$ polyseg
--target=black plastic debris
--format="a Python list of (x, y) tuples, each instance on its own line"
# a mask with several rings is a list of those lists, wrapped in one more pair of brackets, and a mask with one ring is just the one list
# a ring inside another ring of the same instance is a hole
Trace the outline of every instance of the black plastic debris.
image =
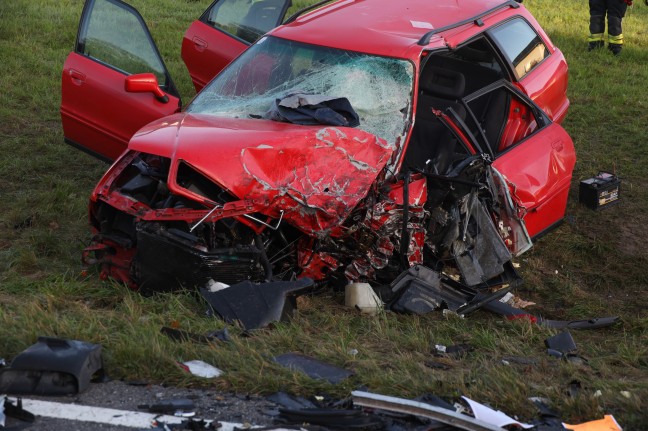
[(314, 379), (325, 380), (332, 384), (337, 384), (354, 374), (353, 372), (339, 367), (322, 362), (316, 359), (295, 353), (287, 353), (276, 357), (272, 359), (282, 366), (290, 369), (300, 371)]
[(445, 356), (448, 356), (454, 358), (460, 359), (465, 357), (468, 353), (473, 351), (475, 349), (472, 345), (464, 343), (453, 345), (446, 347), (444, 352)]
[(246, 331), (265, 327), (272, 322), (288, 320), (296, 308), (296, 297), (314, 286), (314, 281), (309, 278), (303, 278), (295, 281), (270, 282), (257, 284), (249, 281), (245, 281), (215, 292), (202, 288), (200, 292), (210, 306), (212, 311), (228, 323), (239, 322)]
[(151, 405), (146, 404), (138, 405), (138, 409), (143, 409), (153, 413), (168, 414), (182, 416), (194, 412), (195, 408), (193, 401), (187, 398), (177, 398), (173, 399), (168, 399), (160, 400), (156, 403)]
[(23, 422), (33, 423), (35, 420), (35, 415), (28, 411), (23, 408), (22, 403), (22, 399), (18, 397), (15, 404), (6, 397), (3, 397), (2, 404), (3, 402), (3, 408), (0, 412), (0, 425), (4, 424), (4, 418), (1, 416), (3, 415), (10, 418), (16, 419)]
[(272, 120), (304, 125), (316, 125), (321, 124), (337, 126), (356, 127), (360, 124), (358, 115), (353, 108), (347, 98), (341, 97), (338, 98), (327, 96), (297, 93), (288, 95), (281, 99), (276, 99), (269, 111), (265, 114), (265, 118)]
[(552, 409), (544, 400), (537, 398), (530, 398), (530, 400), (537, 408), (540, 414), (540, 419), (531, 422), (535, 425), (534, 431), (563, 431), (568, 429), (563, 426), (563, 421), (558, 412)]
[(39, 337), (37, 342), (21, 353), (14, 359), (9, 367), (0, 370), (0, 392), (14, 394), (57, 395), (63, 395), (83, 392), (87, 389), (94, 374), (104, 369), (101, 355), (102, 345), (88, 343), (83, 341), (69, 340), (51, 337)]
[(432, 420), (455, 427), (462, 430), (485, 431), (502, 431), (502, 428), (443, 407), (440, 407), (418, 401), (359, 391), (353, 391), (352, 394), (354, 405), (383, 410), (388, 412), (408, 414)]
[(317, 407), (314, 403), (307, 399), (302, 397), (300, 397), (283, 392), (277, 392), (266, 397), (266, 399), (287, 409), (297, 410), (302, 409), (311, 409)]
[(319, 425), (336, 430), (376, 430), (381, 429), (385, 426), (379, 417), (368, 415), (357, 409), (338, 410), (332, 409), (302, 409), (296, 410), (280, 408), (280, 420), (289, 424), (301, 424), (305, 423), (315, 425)]
[(514, 307), (509, 304), (496, 300), (492, 300), (483, 305), (483, 309), (512, 319), (524, 317), (539, 325), (555, 329), (596, 329), (611, 326), (620, 321), (619, 316), (595, 318), (580, 320), (565, 321), (545, 319), (539, 316), (534, 315), (525, 310)]
[(614, 325), (620, 320), (618, 316), (609, 317), (595, 318), (580, 320), (564, 321), (544, 319), (539, 319), (539, 323), (544, 326), (556, 329), (594, 329), (606, 327)]
[(548, 354), (557, 358), (563, 359), (578, 365), (585, 365), (588, 363), (587, 359), (581, 357), (574, 353), (577, 349), (575, 342), (569, 331), (565, 331), (545, 340), (545, 346), (546, 344)]
[(468, 302), (468, 298), (460, 292), (444, 284), (439, 273), (422, 265), (416, 265), (401, 273), (391, 284), (391, 289), (395, 296), (390, 305), (391, 309), (396, 312), (418, 314), (424, 314), (440, 308), (445, 308), (455, 311)]
[(210, 421), (202, 419), (195, 419), (189, 418), (188, 420), (184, 420), (179, 424), (170, 424), (157, 420), (153, 424), (154, 428), (149, 428), (139, 431), (149, 431), (153, 430), (164, 431), (183, 430), (196, 431), (208, 431), (222, 429), (222, 424), (216, 421)]
[(558, 356), (560, 357), (565, 354), (573, 352), (577, 350), (577, 347), (574, 340), (569, 331), (565, 331), (556, 335), (545, 340), (545, 344), (549, 352), (553, 355), (554, 354), (550, 352), (558, 352)]

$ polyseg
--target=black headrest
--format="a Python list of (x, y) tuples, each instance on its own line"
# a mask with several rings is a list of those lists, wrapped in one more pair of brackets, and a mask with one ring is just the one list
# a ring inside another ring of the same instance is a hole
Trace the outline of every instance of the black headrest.
[(465, 79), (464, 75), (458, 72), (434, 66), (428, 66), (422, 72), (420, 80), (420, 89), (427, 94), (448, 99), (458, 99), (463, 97), (465, 89)]

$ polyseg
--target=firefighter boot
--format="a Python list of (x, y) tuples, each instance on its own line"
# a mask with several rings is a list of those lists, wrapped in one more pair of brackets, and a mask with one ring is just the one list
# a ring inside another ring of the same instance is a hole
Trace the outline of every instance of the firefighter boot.
[(588, 51), (591, 51), (600, 48), (604, 47), (604, 38), (605, 20), (605, 16), (601, 15), (590, 15), (590, 34), (588, 38)]
[(621, 18), (614, 16), (608, 16), (608, 49), (616, 56), (620, 55), (623, 47), (624, 41), (621, 24), (622, 20)]

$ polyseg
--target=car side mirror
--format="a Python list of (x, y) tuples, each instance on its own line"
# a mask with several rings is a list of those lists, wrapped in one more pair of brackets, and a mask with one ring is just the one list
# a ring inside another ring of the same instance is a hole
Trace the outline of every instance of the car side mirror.
[(139, 74), (128, 75), (125, 80), (125, 89), (127, 92), (140, 93), (144, 93), (148, 92), (153, 93), (157, 100), (163, 103), (168, 103), (169, 99), (168, 97), (162, 89), (160, 89), (158, 81), (156, 77), (153, 73), (143, 73)]

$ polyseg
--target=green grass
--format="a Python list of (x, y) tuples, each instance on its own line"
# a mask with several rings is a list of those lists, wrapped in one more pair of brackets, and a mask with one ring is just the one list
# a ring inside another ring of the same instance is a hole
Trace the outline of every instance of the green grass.
[[(406, 316), (384, 313), (371, 318), (343, 308), (340, 294), (332, 293), (301, 299), (299, 315), (290, 323), (283, 323), (245, 338), (233, 327), (234, 342), (207, 346), (193, 343), (174, 343), (158, 333), (161, 326), (172, 325), (200, 334), (224, 327), (221, 321), (204, 317), (205, 306), (188, 292), (144, 298), (117, 284), (100, 280), (93, 271), (86, 275), (79, 261), (82, 248), (88, 244), (87, 197), (107, 166), (64, 144), (58, 111), (62, 65), (73, 46), (82, 0), (17, 0), (0, 2), (0, 202), (0, 356), (9, 359), (33, 343), (38, 335), (61, 336), (103, 344), (106, 368), (111, 377), (178, 385), (198, 386), (207, 384), (182, 372), (175, 361), (202, 358), (227, 372), (211, 385), (220, 389), (266, 393), (281, 389), (304, 394), (325, 393), (342, 397), (361, 384), (382, 393), (412, 398), (426, 392), (452, 398), (463, 394), (526, 420), (536, 417), (527, 396), (547, 396), (568, 424), (614, 415), (626, 431), (644, 429), (648, 416), (642, 408), (648, 401), (648, 253), (645, 248), (648, 237), (648, 67), (648, 7), (636, 3), (624, 19), (625, 50), (619, 59), (605, 51), (590, 53), (585, 51), (588, 17), (586, 3), (554, 0), (528, 0), (524, 2), (565, 54), (570, 67), (570, 111), (564, 125), (575, 141), (578, 157), (566, 222), (556, 231), (538, 241), (532, 250), (517, 260), (526, 283), (518, 292), (522, 298), (536, 302), (533, 311), (551, 318), (578, 319), (594, 316), (621, 315), (623, 322), (617, 327), (587, 332), (572, 331), (581, 355), (589, 359), (589, 367), (556, 361), (547, 355), (542, 341), (556, 332), (521, 321), (509, 322), (481, 311), (461, 320), (440, 315)], [(149, 24), (155, 40), (186, 103), (194, 89), (179, 55), (182, 33), (210, 1), (133, 0)], [(623, 179), (622, 204), (600, 212), (589, 211), (577, 203), (578, 181), (600, 170), (615, 170)], [(270, 357), (293, 350), (354, 370), (355, 376), (336, 387), (276, 367)], [(462, 359), (433, 358), (434, 344), (470, 343), (475, 349)], [(504, 356), (535, 357), (537, 365), (501, 364)], [(579, 380), (583, 388), (575, 398), (566, 395), (570, 381)], [(424, 362), (435, 359), (448, 364), (451, 370), (431, 369)]]

